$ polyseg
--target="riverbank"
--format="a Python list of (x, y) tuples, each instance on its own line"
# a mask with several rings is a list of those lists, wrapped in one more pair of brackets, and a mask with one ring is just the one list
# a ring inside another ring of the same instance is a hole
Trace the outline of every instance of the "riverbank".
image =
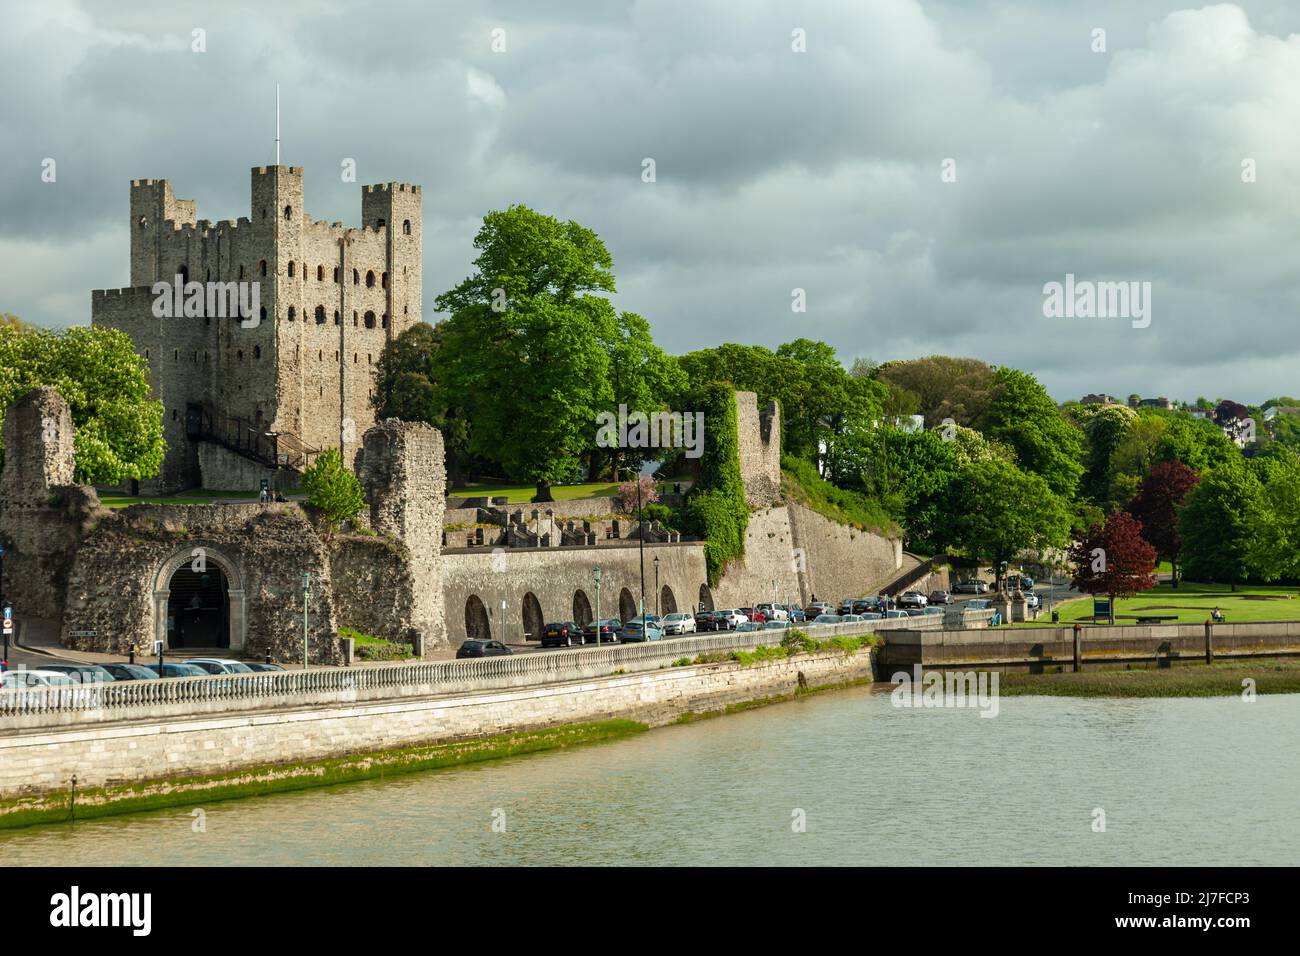
[(872, 647), (827, 651), (770, 658), (665, 667), (655, 671), (449, 697), (350, 703), (218, 717), (127, 722), (0, 737), (0, 828), (55, 822), (316, 787), (604, 741), (675, 721), (685, 714), (724, 712), (741, 704), (773, 703), (816, 690), (871, 681), (873, 666)]
[(1103, 669), (1043, 674), (1005, 673), (1000, 676), (999, 694), (1003, 696), (1048, 696), (1132, 698), (1143, 697), (1207, 697), (1240, 695), (1248, 688), (1259, 694), (1300, 694), (1300, 660), (1253, 660), (1211, 664), (1181, 664), (1166, 668), (1150, 666), (1125, 669)]

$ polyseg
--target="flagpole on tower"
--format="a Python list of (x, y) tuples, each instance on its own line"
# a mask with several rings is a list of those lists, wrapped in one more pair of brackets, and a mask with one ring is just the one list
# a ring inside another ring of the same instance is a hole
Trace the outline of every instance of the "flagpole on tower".
[(276, 166), (280, 165), (280, 88), (278, 82), (276, 85), (276, 137), (275, 141), (276, 147)]

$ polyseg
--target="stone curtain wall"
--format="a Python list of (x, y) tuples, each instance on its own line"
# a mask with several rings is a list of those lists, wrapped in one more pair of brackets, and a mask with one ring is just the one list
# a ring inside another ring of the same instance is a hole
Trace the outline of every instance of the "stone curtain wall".
[(870, 595), (894, 578), (902, 567), (902, 543), (900, 539), (890, 538), (837, 523), (798, 504), (790, 504), (788, 508), (793, 533), (798, 546), (803, 548), (806, 565), (806, 586), (822, 600), (833, 600)]
[[(543, 623), (572, 620), (575, 593), (582, 590), (595, 614), (597, 598), (591, 572), (598, 563), (602, 569), (600, 616), (606, 618), (619, 617), (619, 595), (624, 588), (640, 603), (640, 565), (638, 548), (634, 545), (589, 548), (503, 549), (497, 553), (448, 549), (442, 556), (443, 591), (446, 597), (447, 636), (450, 644), (457, 647), (466, 637), (466, 604), (475, 595), (489, 611), (493, 637), (501, 636), (501, 600), (506, 600), (505, 634), (509, 640), (521, 639), (523, 631), (523, 600), (531, 592), (541, 604)], [(679, 612), (696, 610), (701, 586), (706, 584), (707, 576), (702, 543), (677, 544), (646, 544), (645, 555), (647, 612), (654, 613), (655, 601), (654, 557), (660, 557), (659, 587), (669, 586)]]
[(298, 505), (240, 505), (216, 504), (201, 507), (140, 505), (113, 512), (100, 512), (96, 525), (77, 550), (67, 592), (62, 633), (63, 646), (85, 650), (123, 654), (134, 648), (138, 655), (151, 655), (153, 639), (166, 635), (166, 592), (172, 570), (192, 564), (194, 548), (202, 548), (207, 567), (222, 569), (230, 588), (231, 656), (261, 657), (269, 652), (275, 661), (302, 660), (302, 572), (312, 572), (308, 637), (310, 660), (338, 664), (341, 659), (331, 592), (331, 566), (328, 553)]
[(73, 484), (74, 433), (69, 406), (54, 388), (43, 387), (23, 395), (7, 412), (4, 423), (5, 464), (0, 477), (0, 540), (6, 551), (3, 563), (5, 603), (14, 607), (19, 619), (39, 618), (58, 619), (77, 539), (85, 522), (99, 505), (94, 491)]
[(409, 576), (393, 583), (398, 590), (409, 589), (409, 593), (392, 598), (397, 604), (409, 605), (411, 612), (408, 628), (418, 632), (426, 655), (448, 642), (444, 610), (441, 545), (445, 498), (444, 446), (441, 432), (426, 424), (388, 419), (367, 431), (356, 459), (356, 471), (369, 496), (371, 529), (402, 543), (409, 555)]
[(397, 642), (415, 645), (418, 641), (411, 623), (417, 618), (414, 603), (416, 589), (406, 547), (385, 538), (357, 536), (337, 538), (331, 551), (331, 582), (338, 626), (353, 628), (365, 634)]
[(777, 582), (775, 601), (801, 603), (807, 599), (801, 595), (800, 578), (797, 569), (789, 510), (785, 505), (751, 513), (745, 536), (745, 550), (743, 558), (730, 564), (715, 589), (715, 604), (718, 609), (746, 606), (774, 600), (773, 581)]

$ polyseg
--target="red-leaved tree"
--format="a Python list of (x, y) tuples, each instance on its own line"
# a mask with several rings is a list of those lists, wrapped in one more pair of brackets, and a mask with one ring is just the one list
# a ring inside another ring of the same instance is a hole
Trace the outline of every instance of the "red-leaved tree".
[(1142, 526), (1142, 537), (1156, 548), (1157, 554), (1171, 561), (1173, 586), (1178, 586), (1178, 558), (1183, 545), (1178, 530), (1178, 508), (1199, 480), (1199, 474), (1177, 459), (1156, 464), (1141, 481), (1136, 495), (1127, 510)]
[(1142, 524), (1126, 512), (1118, 512), (1108, 518), (1104, 524), (1094, 524), (1087, 534), (1070, 548), (1069, 557), (1074, 569), (1072, 585), (1084, 593), (1109, 595), (1113, 609), (1117, 597), (1130, 597), (1141, 591), (1152, 588), (1155, 583), (1154, 572), (1157, 556), (1155, 548), (1142, 537)]

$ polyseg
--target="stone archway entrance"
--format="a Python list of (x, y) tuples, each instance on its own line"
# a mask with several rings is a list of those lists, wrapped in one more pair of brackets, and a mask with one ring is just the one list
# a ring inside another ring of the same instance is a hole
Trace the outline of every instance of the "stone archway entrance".
[(168, 648), (230, 648), (228, 580), (219, 566), (212, 564), (200, 573), (187, 565), (178, 568), (172, 575), (169, 585), (167, 608)]
[(636, 603), (629, 589), (623, 588), (620, 593), (619, 600), (619, 610), (620, 618), (624, 623), (637, 616)]
[(714, 610), (713, 596), (707, 584), (701, 584), (699, 591), (699, 604), (701, 609), (705, 611), (710, 611)]
[(532, 592), (527, 592), (524, 597), (522, 603), (522, 621), (524, 632), (525, 640), (540, 640), (545, 621), (540, 604), (537, 598)]
[(491, 627), (486, 608), (480, 598), (476, 595), (470, 595), (466, 602), (465, 613), (465, 626), (466, 638), (470, 640), (482, 640), (491, 638)]
[(591, 605), (587, 596), (583, 590), (580, 589), (575, 592), (573, 600), (573, 618), (574, 622), (583, 627), (590, 623), (593, 617)]
[(246, 598), (243, 581), (236, 564), (227, 556), (205, 545), (188, 545), (161, 563), (153, 579), (154, 641), (162, 641), (165, 648), (190, 648), (205, 647), (229, 649), (234, 655), (243, 652), (246, 646)]
[(661, 609), (661, 613), (665, 615), (674, 613), (678, 610), (673, 592), (668, 585), (664, 585), (661, 589), (660, 601)]

